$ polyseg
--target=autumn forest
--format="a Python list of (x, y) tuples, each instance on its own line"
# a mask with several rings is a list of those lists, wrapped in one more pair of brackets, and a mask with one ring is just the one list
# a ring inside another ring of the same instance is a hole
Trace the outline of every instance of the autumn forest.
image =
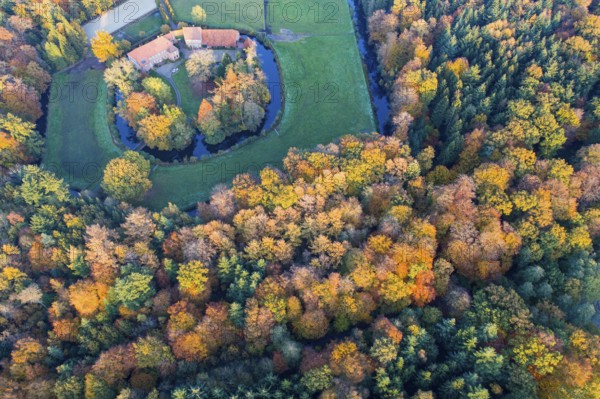
[[(49, 88), (56, 76), (95, 61), (102, 65), (103, 84), (126, 97), (109, 110), (122, 116), (149, 147), (169, 150), (186, 147), (198, 127), (214, 144), (262, 121), (270, 97), (254, 49), (206, 63), (198, 56), (187, 64), (191, 76), (210, 75), (217, 87), (213, 98), (203, 100), (190, 118), (176, 105), (168, 82), (137, 70), (122, 55), (132, 44), (109, 36), (93, 50), (81, 26), (115, 5), (112, 0), (2, 0), (0, 12), (0, 398), (13, 399), (368, 399), (600, 399), (600, 74), (600, 1), (592, 0), (357, 0), (366, 24), (369, 48), (376, 58), (377, 80), (390, 102), (389, 133), (350, 131), (312, 148), (290, 147), (279, 167), (265, 165), (208, 188), (209, 198), (197, 198), (194, 209), (150, 206), (157, 161), (142, 151), (126, 150), (108, 160), (96, 185), (78, 191), (43, 162), (53, 118), (47, 116)], [(168, 17), (172, 1), (160, 9)]]

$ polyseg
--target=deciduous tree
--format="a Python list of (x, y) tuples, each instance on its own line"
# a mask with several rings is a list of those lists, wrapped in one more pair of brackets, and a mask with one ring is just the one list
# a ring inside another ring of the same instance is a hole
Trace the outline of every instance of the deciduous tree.
[(91, 45), (92, 51), (99, 61), (104, 63), (105, 62), (113, 60), (121, 56), (122, 52), (119, 47), (118, 43), (114, 41), (113, 36), (105, 31), (98, 31), (95, 37), (91, 41)]
[(150, 189), (152, 184), (148, 177), (150, 173), (150, 162), (143, 158), (139, 153), (131, 151), (126, 151), (122, 157), (111, 160), (105, 169), (102, 182), (102, 188), (115, 198), (119, 200), (127, 201), (137, 199)]

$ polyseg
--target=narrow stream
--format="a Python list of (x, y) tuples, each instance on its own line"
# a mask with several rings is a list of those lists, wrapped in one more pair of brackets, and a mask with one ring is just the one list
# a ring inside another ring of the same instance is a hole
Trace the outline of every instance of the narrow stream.
[(36, 131), (41, 135), (45, 137), (46, 135), (47, 123), (48, 109), (50, 98), (50, 93), (51, 89), (49, 87), (45, 92), (41, 94), (40, 99), (41, 108), (42, 112), (42, 116), (35, 122), (36, 127)]
[[(272, 127), (282, 106), (281, 85), (279, 73), (273, 52), (255, 39), (256, 49), (271, 97), (271, 101), (267, 105), (265, 112), (265, 117), (261, 126), (254, 132), (244, 131), (228, 137), (222, 142), (216, 145), (205, 144), (203, 135), (198, 131), (189, 147), (181, 150), (162, 151), (145, 147), (137, 137), (135, 132), (121, 116), (116, 115), (115, 121), (121, 140), (126, 147), (130, 149), (143, 151), (164, 162), (182, 161), (191, 157), (201, 158), (227, 149), (250, 137), (255, 136)], [(116, 92), (116, 102), (122, 100), (122, 95)], [(240, 35), (244, 39), (248, 36)]]
[(390, 107), (386, 91), (379, 84), (380, 77), (379, 73), (377, 55), (374, 46), (369, 44), (368, 39), (367, 19), (359, 0), (348, 0), (352, 13), (352, 17), (354, 24), (358, 43), (358, 47), (362, 60), (368, 71), (369, 88), (373, 105), (379, 128), (379, 133), (384, 134), (390, 133), (391, 129), (389, 121), (390, 113)]

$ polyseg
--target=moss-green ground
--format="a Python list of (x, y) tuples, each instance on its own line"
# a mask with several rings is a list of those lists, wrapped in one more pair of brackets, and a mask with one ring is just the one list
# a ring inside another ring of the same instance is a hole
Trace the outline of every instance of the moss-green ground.
[(108, 110), (107, 91), (102, 71), (91, 70), (81, 72), (59, 73), (54, 75), (51, 89), (46, 137), (46, 151), (43, 162), (46, 168), (55, 172), (73, 187), (80, 190), (96, 187), (104, 167), (109, 160), (120, 155), (121, 151), (113, 141), (109, 128), (107, 114)]
[(147, 37), (153, 36), (159, 32), (161, 27), (164, 23), (159, 13), (155, 12), (144, 17), (124, 27), (121, 31), (125, 38), (133, 44)]

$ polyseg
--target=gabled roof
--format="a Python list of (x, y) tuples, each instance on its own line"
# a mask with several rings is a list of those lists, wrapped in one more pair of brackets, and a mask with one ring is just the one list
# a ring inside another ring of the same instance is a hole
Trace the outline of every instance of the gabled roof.
[(214, 47), (236, 47), (236, 43), (239, 38), (239, 33), (237, 30), (229, 29), (203, 29), (202, 32), (202, 44), (207, 46)]
[(162, 36), (152, 41), (145, 44), (135, 49), (128, 53), (129, 57), (134, 59), (139, 65), (143, 65), (147, 63), (148, 59), (164, 51), (168, 51), (170, 53), (177, 51), (177, 50), (169, 40)]
[(187, 43), (187, 41), (194, 40), (192, 41), (202, 40), (202, 28), (198, 27), (182, 27), (184, 39)]

